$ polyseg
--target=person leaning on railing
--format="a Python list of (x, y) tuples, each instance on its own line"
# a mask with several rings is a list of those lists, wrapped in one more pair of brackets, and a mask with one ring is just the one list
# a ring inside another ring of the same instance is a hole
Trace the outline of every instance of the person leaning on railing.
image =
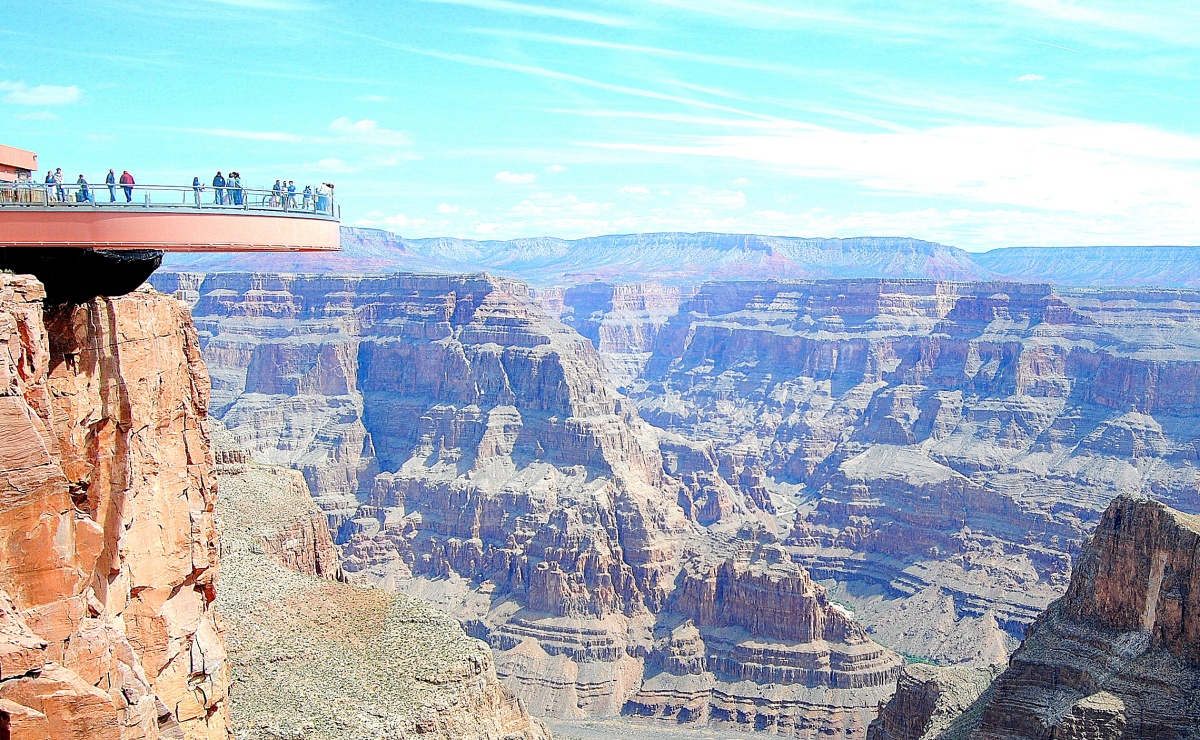
[(119, 180), (125, 195), (127, 204), (132, 201), (132, 197), (133, 185), (135, 185), (135, 181), (132, 175), (125, 169)]
[(115, 194), (115, 188), (117, 180), (114, 170), (110, 168), (105, 179), (109, 192), (110, 198), (110, 203), (115, 202), (116, 195)]

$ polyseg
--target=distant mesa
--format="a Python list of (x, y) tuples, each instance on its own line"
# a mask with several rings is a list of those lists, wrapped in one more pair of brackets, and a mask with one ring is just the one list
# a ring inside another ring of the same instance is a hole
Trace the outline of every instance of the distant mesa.
[(344, 274), (379, 274), (400, 271), (444, 273), (484, 272), (521, 279), (535, 286), (638, 281), (648, 276), (665, 285), (687, 285), (709, 280), (770, 279), (821, 279), (879, 277), (968, 281), (1001, 279), (1050, 283), (1065, 287), (1200, 287), (1200, 247), (1182, 246), (1111, 247), (1012, 247), (976, 253), (933, 242), (897, 237), (867, 237), (831, 239), (712, 233), (656, 233), (598, 236), (572, 240), (544, 237), (507, 240), (476, 240), (453, 238), (408, 239), (380, 229), (342, 227), (340, 255), (271, 254), (234, 256), (221, 254), (171, 254), (165, 260), (165, 270), (204, 272), (243, 271)]

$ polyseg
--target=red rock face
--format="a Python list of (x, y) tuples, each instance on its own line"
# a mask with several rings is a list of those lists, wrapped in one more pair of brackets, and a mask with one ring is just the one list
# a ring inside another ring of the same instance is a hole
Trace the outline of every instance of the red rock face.
[(0, 282), (0, 453), (4, 475), (0, 483), (0, 632), (4, 640), (0, 662), (0, 702), (16, 738), (226, 738), (228, 674), (224, 646), (211, 604), (215, 597), (217, 554), (213, 516), (215, 485), (207, 425), (208, 383), (195, 332), (185, 309), (174, 300), (146, 291), (43, 314), (41, 286), (28, 277), (4, 276)]
[(1200, 633), (1197, 629), (1197, 560), (1200, 556), (1200, 520), (1144, 498), (1121, 497), (1111, 504), (1081, 555), (1066, 596), (1053, 604), (1034, 624), (1007, 669), (996, 682), (982, 712), (982, 722), (973, 737), (997, 740), (1001, 738), (1148, 738), (1191, 737), (1200, 732), (1200, 714), (1196, 704), (1200, 682)]

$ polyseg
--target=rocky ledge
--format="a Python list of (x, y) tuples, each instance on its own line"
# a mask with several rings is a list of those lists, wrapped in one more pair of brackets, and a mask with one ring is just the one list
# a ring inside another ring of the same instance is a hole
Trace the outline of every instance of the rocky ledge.
[(366, 737), (501, 740), (550, 740), (550, 732), (526, 712), (524, 704), (498, 682), (492, 653), (486, 644), (466, 636), (458, 622), (418, 599), (340, 583), (342, 574), (325, 519), (313, 501), (303, 478), (297, 471), (253, 463), (220, 425), (214, 432), (221, 494), (217, 509), (221, 529), (223, 587), (216, 606), (225, 624), (234, 679), (231, 688), (233, 729), (239, 740), (277, 740), (281, 738), (319, 738), (334, 740)]

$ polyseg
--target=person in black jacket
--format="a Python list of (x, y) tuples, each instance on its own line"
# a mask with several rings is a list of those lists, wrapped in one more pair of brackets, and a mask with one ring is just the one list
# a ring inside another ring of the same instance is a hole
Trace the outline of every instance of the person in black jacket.
[(225, 205), (225, 189), (226, 181), (221, 172), (218, 170), (211, 183), (214, 188), (214, 202), (218, 205)]

